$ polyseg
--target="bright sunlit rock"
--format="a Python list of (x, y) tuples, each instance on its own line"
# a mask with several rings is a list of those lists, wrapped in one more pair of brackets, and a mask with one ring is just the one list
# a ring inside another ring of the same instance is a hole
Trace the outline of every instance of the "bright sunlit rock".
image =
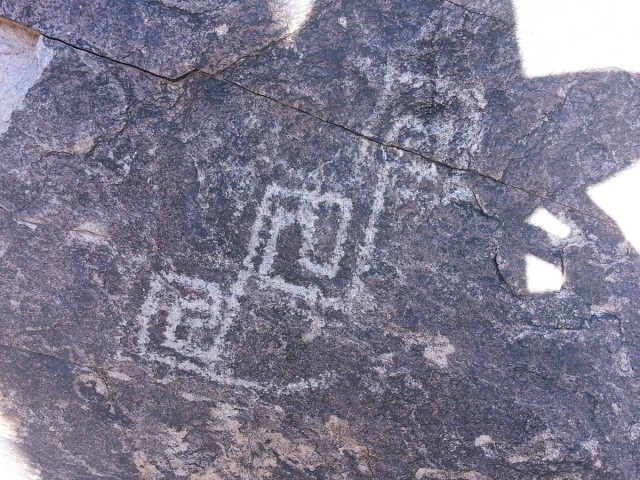
[(567, 238), (571, 232), (571, 228), (544, 208), (537, 208), (527, 220), (528, 223), (541, 229), (548, 233), (550, 235), (562, 239)]
[(287, 33), (292, 34), (299, 30), (306, 20), (312, 9), (315, 0), (280, 0), (277, 4), (277, 9), (287, 26)]
[(16, 27), (0, 23), (0, 136), (8, 129), (12, 113), (20, 108), (27, 93), (40, 76), (52, 58), (54, 53), (44, 45), (41, 39)]
[(545, 76), (590, 70), (615, 68), (640, 73), (640, 29), (637, 24), (640, 19), (640, 3), (636, 0), (513, 0), (516, 18), (518, 42), (525, 75), (529, 77)]
[(530, 293), (541, 293), (556, 292), (561, 290), (565, 280), (562, 270), (558, 267), (551, 263), (532, 255), (525, 255), (526, 269), (526, 274), (527, 288)]
[(636, 251), (640, 252), (640, 161), (633, 166), (624, 170), (607, 180), (597, 185), (590, 187), (587, 192), (592, 201), (609, 216), (615, 221), (625, 238), (633, 247)]
[(40, 474), (32, 469), (23, 458), (16, 445), (18, 423), (4, 416), (0, 416), (0, 478), (3, 480), (41, 480)]

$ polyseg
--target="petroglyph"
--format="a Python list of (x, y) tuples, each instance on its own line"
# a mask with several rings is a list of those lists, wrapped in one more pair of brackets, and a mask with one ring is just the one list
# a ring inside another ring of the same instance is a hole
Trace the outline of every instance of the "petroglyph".
[(223, 349), (226, 330), (222, 330), (222, 312), (223, 298), (216, 283), (168, 272), (163, 272), (152, 277), (146, 299), (137, 318), (137, 322), (140, 326), (137, 341), (138, 347), (142, 355), (149, 360), (159, 362), (181, 370), (198, 374), (214, 382), (258, 390), (269, 390), (281, 393), (291, 393), (311, 388), (317, 388), (327, 384), (329, 375), (324, 373), (317, 378), (304, 379), (283, 385), (261, 383), (236, 377), (231, 369), (225, 362), (229, 355)]
[(142, 327), (140, 331), (138, 344), (144, 349), (152, 340), (153, 330), (161, 328), (157, 345), (186, 357), (196, 358), (208, 365), (218, 358), (211, 341), (215, 336), (220, 322), (221, 306), (220, 290), (216, 284), (169, 272), (164, 272), (151, 278), (150, 287), (140, 317)]
[[(259, 289), (271, 289), (304, 300), (311, 307), (317, 307), (321, 310), (343, 308), (357, 296), (361, 283), (358, 276), (369, 268), (367, 261), (372, 253), (377, 229), (376, 222), (384, 206), (385, 192), (389, 182), (389, 165), (379, 171), (376, 187), (373, 192), (369, 218), (364, 229), (359, 232), (350, 230), (353, 201), (336, 193), (286, 188), (275, 184), (269, 185), (257, 209), (248, 244), (248, 251), (235, 281), (224, 294), (217, 283), (170, 272), (163, 272), (152, 275), (146, 297), (136, 321), (140, 327), (137, 342), (144, 358), (201, 375), (220, 383), (258, 389), (265, 389), (291, 393), (309, 388), (317, 388), (327, 384), (331, 373), (325, 372), (313, 378), (304, 378), (282, 385), (238, 378), (230, 367), (234, 346), (227, 343), (227, 336), (237, 319), (248, 282), (255, 281)], [(350, 262), (351, 280), (346, 289), (333, 289), (343, 294), (333, 296), (323, 293), (323, 286), (336, 277), (344, 262)], [(301, 341), (310, 342), (317, 338), (325, 321), (316, 315), (310, 331), (302, 335)], [(296, 283), (278, 270), (283, 258), (289, 271), (293, 265), (301, 273), (306, 283)], [(289, 250), (283, 256), (283, 246), (289, 237), (297, 237), (296, 261), (292, 263)], [(356, 235), (361, 241), (356, 250), (348, 254), (345, 247), (350, 235)]]
[[(268, 286), (309, 299), (316, 299), (319, 293), (317, 288), (297, 285), (290, 283), (273, 272), (274, 259), (278, 254), (278, 243), (281, 236), (295, 224), (301, 228), (302, 245), (299, 250), (298, 264), (317, 276), (331, 278), (335, 277), (344, 254), (343, 246), (347, 235), (346, 231), (351, 215), (352, 205), (351, 200), (334, 195), (298, 190), (292, 190), (272, 185), (268, 187), (258, 213), (256, 221), (258, 236), (265, 235), (267, 239), (260, 265), (257, 272), (261, 280)], [(328, 255), (325, 263), (314, 259), (318, 255), (315, 251), (319, 241), (316, 233), (320, 219), (318, 213), (322, 206), (327, 207), (337, 207), (337, 226), (333, 248)], [(258, 256), (258, 245), (250, 252), (244, 264), (248, 264)]]
[[(0, 280), (1, 284), (0, 435), (19, 461), (43, 478), (238, 480), (337, 480), (640, 479), (639, 325), (639, 233), (640, 75), (614, 69), (530, 79), (523, 70), (512, 0), (374, 1), (289, 0), (210, 2), (203, 0), (8, 0), (0, 3), (0, 15), (33, 29), (26, 43), (0, 46), (0, 94), (0, 131), (3, 101), (8, 101), (8, 129), (0, 135)], [(54, 56), (42, 71), (37, 47)], [(23, 472), (6, 467), (1, 478)]]

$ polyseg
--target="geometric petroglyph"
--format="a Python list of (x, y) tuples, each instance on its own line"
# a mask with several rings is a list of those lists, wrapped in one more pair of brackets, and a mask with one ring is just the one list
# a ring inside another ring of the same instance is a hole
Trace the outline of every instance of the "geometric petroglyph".
[[(389, 181), (389, 165), (379, 171), (377, 184), (370, 198), (366, 199), (369, 212), (367, 224), (356, 226), (352, 214), (355, 201), (338, 194), (286, 188), (276, 185), (269, 185), (257, 210), (250, 237), (247, 255), (243, 261), (243, 268), (233, 286), (227, 303), (233, 313), (238, 307), (238, 300), (243, 296), (248, 282), (253, 278), (260, 288), (271, 288), (325, 307), (340, 308), (354, 288), (359, 276), (366, 268), (366, 262), (372, 252), (377, 231), (376, 223), (384, 204), (384, 197)], [(359, 206), (364, 202), (360, 197)]]
[[(299, 251), (300, 255), (299, 263), (313, 273), (331, 278), (335, 276), (338, 268), (338, 263), (344, 254), (343, 245), (345, 240), (346, 228), (351, 216), (352, 205), (350, 200), (332, 195), (325, 195), (297, 190), (289, 190), (272, 185), (267, 189), (265, 200), (273, 210), (274, 215), (270, 217), (271, 228), (267, 248), (268, 256), (263, 259), (259, 271), (261, 275), (268, 275), (273, 263), (273, 259), (278, 238), (284, 228), (296, 222), (303, 228), (301, 232), (303, 241)], [(337, 207), (339, 214), (338, 226), (333, 248), (326, 262), (322, 263), (313, 260), (314, 248), (318, 242), (315, 232), (320, 219), (318, 215), (322, 206), (330, 212), (332, 207)], [(287, 200), (293, 200), (295, 211), (287, 210)]]
[[(338, 271), (340, 262), (345, 255), (344, 246), (347, 234), (347, 227), (351, 218), (352, 204), (350, 200), (333, 194), (321, 194), (311, 191), (286, 189), (272, 184), (267, 189), (258, 211), (249, 255), (245, 264), (250, 269), (255, 260), (259, 261), (254, 271), (262, 285), (314, 301), (322, 295), (318, 286), (314, 286), (308, 278), (331, 279), (335, 277)], [(300, 247), (296, 249), (297, 258), (289, 258), (285, 263), (288, 271), (297, 266), (306, 271), (307, 285), (294, 283), (276, 270), (275, 264), (278, 257), (283, 255), (279, 245), (288, 242)]]
[(220, 340), (223, 336), (223, 299), (218, 284), (170, 272), (162, 272), (152, 275), (146, 298), (136, 319), (139, 328), (137, 342), (140, 353), (145, 359), (168, 365), (173, 368), (195, 373), (222, 384), (259, 388), (259, 385), (237, 379), (220, 363)]
[(139, 346), (144, 347), (154, 340), (153, 344), (168, 353), (172, 351), (186, 357), (195, 358), (207, 364), (216, 359), (211, 349), (218, 334), (221, 320), (221, 295), (217, 284), (173, 273), (163, 272), (152, 277), (148, 294), (142, 308)]
[[(256, 282), (259, 289), (269, 289), (306, 300), (309, 305), (322, 308), (341, 308), (357, 288), (359, 274), (366, 270), (376, 235), (376, 222), (384, 204), (384, 196), (388, 181), (388, 166), (379, 172), (377, 185), (369, 198), (359, 198), (358, 202), (368, 201), (369, 215), (367, 221), (356, 228), (352, 221), (353, 201), (338, 194), (287, 188), (276, 185), (269, 185), (257, 210), (248, 245), (248, 251), (237, 278), (224, 293), (216, 283), (170, 272), (152, 274), (146, 298), (136, 321), (139, 327), (138, 347), (145, 358), (202, 375), (216, 382), (260, 389), (271, 389), (266, 383), (237, 378), (230, 366), (234, 346), (227, 344), (226, 337), (236, 321), (249, 282)], [(323, 375), (278, 387), (279, 391), (293, 391), (322, 384)], [(343, 269), (349, 272), (337, 281)]]

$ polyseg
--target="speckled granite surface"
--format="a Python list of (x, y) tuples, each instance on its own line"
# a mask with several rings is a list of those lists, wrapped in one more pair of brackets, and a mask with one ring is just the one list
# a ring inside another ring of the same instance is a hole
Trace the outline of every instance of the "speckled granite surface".
[[(524, 76), (512, 4), (505, 1), (228, 1), (102, 0), (95, 3), (9, 0), (0, 5), (0, 159), (0, 452), (13, 479), (230, 479), (631, 480), (640, 477), (640, 385), (635, 372), (640, 356), (640, 242), (634, 221), (638, 211), (633, 195), (640, 149), (640, 76), (616, 68), (540, 77)], [(612, 207), (614, 197), (628, 205), (625, 211)]]

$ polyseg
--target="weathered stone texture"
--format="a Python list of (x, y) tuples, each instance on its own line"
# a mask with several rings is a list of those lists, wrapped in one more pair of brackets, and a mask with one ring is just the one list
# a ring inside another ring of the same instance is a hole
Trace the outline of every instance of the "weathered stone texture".
[[(198, 68), (214, 72), (220, 71), (247, 55), (251, 55), (273, 43), (284, 39), (292, 30), (300, 27), (295, 0), (267, 1), (227, 0), (213, 2), (198, 0), (103, 0), (90, 2), (59, 0), (54, 1), (6, 0), (0, 3), (0, 15), (38, 30), (45, 35), (126, 64), (130, 64), (161, 76), (176, 78)], [(311, 4), (320, 9), (324, 2), (320, 0)]]
[[(334, 2), (314, 5), (295, 33), (265, 15), (246, 13), (239, 4), (141, 2), (130, 4), (110, 2), (81, 9), (73, 4), (3, 2), (2, 14), (95, 54), (1, 24), (1, 36), (17, 45), (1, 63), (26, 81), (13, 89), (4, 132), (0, 134), (0, 433), (22, 478), (47, 479), (462, 479), (632, 479), (639, 476), (640, 406), (636, 370), (640, 351), (639, 252), (585, 191), (637, 160), (638, 95), (634, 76), (617, 70), (529, 80), (521, 74), (510, 6), (502, 2)], [(229, 62), (282, 36), (287, 37), (216, 77), (214, 62)], [(569, 232), (552, 236), (530, 219), (542, 209)], [(560, 287), (537, 291), (531, 273), (536, 267), (559, 277)], [(211, 32), (225, 18), (229, 43), (221, 47)], [(175, 76), (195, 67), (204, 67), (175, 82), (147, 73)], [(248, 2), (260, 11), (276, 7)]]

